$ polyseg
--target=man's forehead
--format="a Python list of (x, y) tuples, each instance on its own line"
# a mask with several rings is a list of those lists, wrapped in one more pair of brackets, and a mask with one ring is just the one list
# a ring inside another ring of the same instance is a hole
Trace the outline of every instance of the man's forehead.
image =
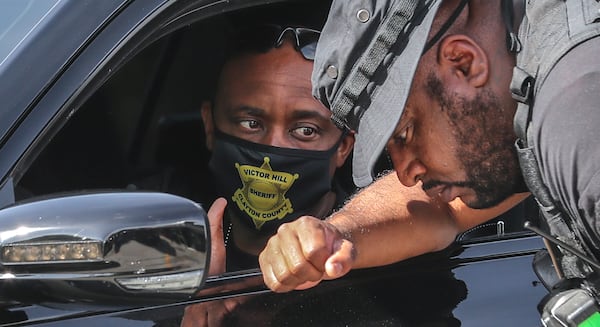
[[(312, 97), (310, 76), (311, 77), (313, 62), (304, 59), (292, 48), (285, 49), (281, 47), (272, 50), (266, 53), (249, 53), (233, 58), (226, 63), (223, 68), (220, 75), (220, 88), (227, 88), (230, 84), (235, 83), (239, 84), (248, 81), (265, 84), (276, 83), (286, 83), (291, 87), (299, 87), (306, 88), (306, 90), (300, 90), (308, 96)], [(248, 88), (253, 85), (247, 85)]]

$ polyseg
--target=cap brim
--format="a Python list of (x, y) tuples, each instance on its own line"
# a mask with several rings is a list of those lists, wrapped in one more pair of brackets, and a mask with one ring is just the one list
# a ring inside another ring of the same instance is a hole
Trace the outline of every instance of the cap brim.
[(432, 22), (437, 12), (440, 2), (439, 0), (429, 10), (420, 25), (414, 28), (405, 49), (395, 58), (393, 63), (388, 67), (386, 79), (373, 93), (369, 107), (362, 116), (356, 137), (353, 155), (353, 176), (355, 184), (361, 188), (373, 182), (373, 169), (400, 119), (405, 107), (414, 75), (428, 37)]

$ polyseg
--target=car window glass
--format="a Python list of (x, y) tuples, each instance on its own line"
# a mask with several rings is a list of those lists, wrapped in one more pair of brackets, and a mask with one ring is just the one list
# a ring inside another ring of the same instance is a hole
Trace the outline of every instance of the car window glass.
[[(204, 134), (200, 117), (200, 105), (206, 91), (211, 88), (215, 67), (213, 59), (219, 56), (219, 51), (204, 52), (206, 43), (218, 48), (217, 34), (207, 29), (205, 24), (199, 23), (162, 38), (141, 52), (125, 65), (80, 108), (73, 114), (61, 129), (38, 155), (36, 159), (18, 183), (15, 189), (17, 200), (33, 196), (62, 192), (112, 188), (167, 191), (200, 200), (206, 187), (200, 177), (208, 173), (205, 167), (208, 154), (203, 142)], [(211, 43), (198, 42), (201, 38)], [(190, 177), (197, 174), (201, 180)], [(192, 196), (186, 191), (195, 192)], [(211, 25), (219, 24), (215, 21)]]

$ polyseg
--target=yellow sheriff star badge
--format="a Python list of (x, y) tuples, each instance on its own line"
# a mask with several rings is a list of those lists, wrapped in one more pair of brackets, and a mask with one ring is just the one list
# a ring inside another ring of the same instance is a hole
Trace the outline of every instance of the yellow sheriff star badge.
[(235, 164), (241, 179), (243, 186), (235, 192), (232, 199), (238, 205), (239, 209), (247, 213), (252, 219), (256, 228), (260, 230), (263, 225), (267, 222), (276, 219), (281, 219), (294, 211), (292, 204), (289, 199), (285, 198), (285, 194), (299, 176), (298, 174), (292, 174), (284, 172), (273, 171), (269, 163), (271, 158), (265, 156), (263, 164), (259, 167), (248, 165)]

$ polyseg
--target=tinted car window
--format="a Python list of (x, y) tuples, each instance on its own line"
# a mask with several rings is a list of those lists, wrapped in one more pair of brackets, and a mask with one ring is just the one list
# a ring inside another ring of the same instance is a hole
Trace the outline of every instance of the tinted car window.
[[(200, 21), (169, 33), (151, 44), (125, 64), (80, 107), (58, 124), (65, 124), (37, 154), (36, 158), (16, 184), (15, 192), (17, 200), (60, 192), (112, 188), (136, 190), (155, 190), (184, 196), (208, 206), (214, 201), (212, 177), (208, 170), (209, 153), (206, 147), (200, 113), (201, 102), (212, 98), (216, 82), (231, 25), (249, 15), (262, 11), (260, 7), (225, 14)], [(315, 13), (316, 20), (324, 20), (324, 12)], [(351, 177), (348, 173), (345, 177), (349, 182)]]
[[(189, 170), (184, 174), (204, 174), (208, 154), (204, 146), (202, 125), (200, 118), (200, 104), (204, 97), (202, 90), (213, 81), (215, 65), (203, 59), (203, 43), (194, 42), (201, 38), (208, 39), (206, 25), (198, 24), (162, 38), (144, 50), (125, 65), (108, 81), (80, 108), (71, 116), (63, 127), (44, 148), (17, 185), (17, 199), (59, 192), (111, 188), (157, 190), (168, 191), (200, 200), (190, 187), (201, 192), (208, 188), (202, 180), (194, 179), (195, 186), (190, 180), (168, 181), (176, 170)], [(211, 56), (219, 54), (211, 51)], [(213, 40), (215, 46), (219, 40)]]

